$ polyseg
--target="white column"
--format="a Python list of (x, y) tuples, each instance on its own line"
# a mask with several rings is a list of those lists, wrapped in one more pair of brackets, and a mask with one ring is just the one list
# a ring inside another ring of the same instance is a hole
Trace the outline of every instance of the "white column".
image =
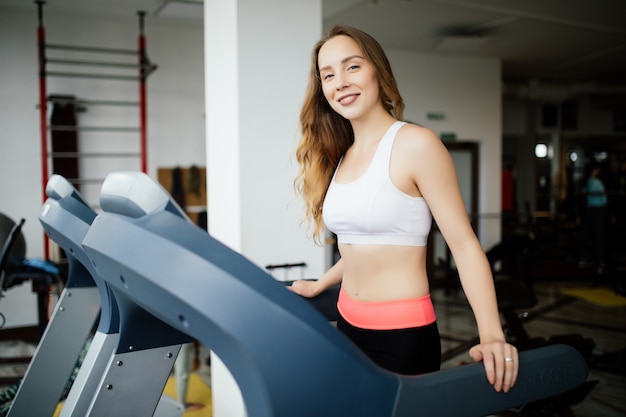
[[(307, 276), (320, 276), (325, 268), (324, 249), (313, 245), (300, 224), (301, 206), (294, 198), (292, 182), (297, 170), (294, 154), (298, 138), (298, 117), (307, 82), (311, 51), (322, 31), (321, 0), (205, 0), (205, 77), (208, 221), (210, 235), (243, 254), (261, 267), (270, 263), (307, 262)], [(235, 382), (222, 362), (212, 353), (213, 416), (218, 417), (238, 417), (246, 415), (241, 395)]]

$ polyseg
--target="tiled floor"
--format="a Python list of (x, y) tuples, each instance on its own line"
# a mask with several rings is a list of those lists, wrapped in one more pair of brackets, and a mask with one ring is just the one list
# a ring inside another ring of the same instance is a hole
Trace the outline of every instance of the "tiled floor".
[[(531, 337), (547, 339), (554, 335), (569, 334), (578, 334), (585, 338), (591, 339), (595, 345), (588, 380), (594, 380), (598, 383), (582, 402), (571, 407), (572, 415), (579, 417), (615, 417), (626, 416), (626, 378), (624, 356), (626, 349), (626, 307), (601, 307), (594, 304), (565, 296), (560, 293), (563, 288), (599, 285), (591, 276), (589, 280), (577, 278), (571, 281), (556, 280), (535, 282), (534, 289), (539, 303), (529, 311), (523, 325)], [(467, 353), (469, 346), (477, 334), (473, 316), (461, 291), (447, 296), (443, 289), (434, 289), (432, 295), (435, 304), (443, 344), (444, 358), (443, 369), (471, 361)], [(19, 342), (2, 342), (0, 349), (2, 356), (30, 354), (34, 347)], [(196, 372), (210, 384), (210, 368), (207, 364), (208, 351), (202, 346), (199, 351), (200, 367)], [(522, 409), (500, 415), (565, 416), (564, 414), (529, 412)], [(23, 372), (23, 368), (1, 366), (0, 375)], [(620, 353), (620, 358), (610, 361), (601, 359)]]

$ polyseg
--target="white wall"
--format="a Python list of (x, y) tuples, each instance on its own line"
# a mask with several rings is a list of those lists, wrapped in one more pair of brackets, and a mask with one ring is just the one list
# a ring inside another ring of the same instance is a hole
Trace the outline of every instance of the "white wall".
[[(42, 202), (42, 190), (40, 164), (38, 92), (36, 37), (37, 17), (36, 7), (33, 3), (32, 13), (0, 9), (0, 125), (0, 176), (4, 179), (0, 183), (0, 211), (14, 219), (26, 218), (24, 233), (27, 244), (27, 257), (43, 257), (43, 233), (37, 219)], [(149, 76), (147, 85), (148, 153), (148, 173), (156, 179), (157, 167), (194, 164), (205, 165), (204, 115), (203, 28), (201, 21), (166, 20), (147, 17), (145, 26), (149, 59), (158, 65), (158, 70)], [(116, 19), (47, 14), (44, 6), (44, 21), (48, 43), (128, 49), (137, 49), (138, 18)], [(66, 78), (48, 78), (48, 94), (72, 94), (84, 99), (121, 99), (138, 101), (138, 82), (89, 81)], [(26, 283), (23, 288), (11, 290), (0, 302), (0, 309), (6, 316), (9, 311), (7, 327), (20, 326), (35, 320), (36, 305), (34, 296)], [(81, 125), (139, 126), (137, 108), (114, 108), (90, 107), (87, 112), (78, 114)], [(99, 133), (83, 134), (80, 139), (84, 150), (92, 150), (99, 145), (116, 141), (122, 136), (128, 141), (116, 149), (138, 151), (139, 134)], [(91, 160), (85, 168), (85, 175), (104, 175), (113, 169), (140, 169), (139, 159), (127, 159), (123, 162), (112, 161), (99, 173), (96, 165), (101, 161)], [(85, 187), (84, 194), (93, 203), (99, 191)], [(101, 60), (119, 61), (119, 57), (94, 57)]]
[[(443, 132), (455, 132), (458, 140), (477, 141), (480, 145), (479, 194), (479, 238), (484, 248), (489, 248), (500, 240), (500, 225), (501, 193), (500, 183), (502, 122), (501, 75), (501, 69), (499, 60), (464, 57), (409, 53), (401, 51), (387, 51), (405, 103), (405, 119), (418, 123), (433, 130), (439, 134)], [(435, 121), (427, 120), (426, 113), (431, 111), (444, 113), (444, 119)]]

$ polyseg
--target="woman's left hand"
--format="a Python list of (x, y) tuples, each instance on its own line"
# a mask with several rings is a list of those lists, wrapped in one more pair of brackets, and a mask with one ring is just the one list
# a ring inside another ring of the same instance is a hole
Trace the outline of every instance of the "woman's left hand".
[(487, 343), (481, 343), (471, 348), (469, 353), (473, 360), (477, 362), (482, 360), (483, 361), (489, 383), (492, 384), (497, 392), (503, 391), (508, 392), (514, 385), (518, 376), (519, 364), (519, 358), (517, 348), (514, 346), (504, 342), (491, 342)]

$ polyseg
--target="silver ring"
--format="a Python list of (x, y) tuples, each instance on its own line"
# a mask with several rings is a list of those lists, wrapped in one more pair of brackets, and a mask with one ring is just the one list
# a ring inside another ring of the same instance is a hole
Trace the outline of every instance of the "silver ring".
[(504, 358), (505, 362), (512, 362), (513, 360), (514, 359), (510, 357), (506, 357)]

